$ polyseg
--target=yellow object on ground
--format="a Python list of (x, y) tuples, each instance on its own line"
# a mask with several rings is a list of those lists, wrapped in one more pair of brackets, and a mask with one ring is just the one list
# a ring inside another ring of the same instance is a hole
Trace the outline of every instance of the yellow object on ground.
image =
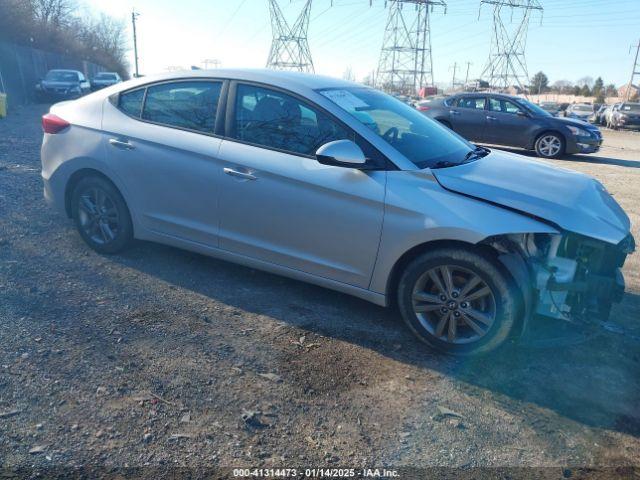
[(6, 98), (7, 98), (6, 94), (4, 94), (0, 93), (0, 118), (2, 118), (6, 117), (7, 105)]

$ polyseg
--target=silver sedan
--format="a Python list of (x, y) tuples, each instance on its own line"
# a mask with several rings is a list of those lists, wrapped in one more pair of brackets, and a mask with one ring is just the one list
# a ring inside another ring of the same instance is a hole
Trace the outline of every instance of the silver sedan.
[(136, 239), (160, 242), (342, 291), (381, 305), (395, 305), (412, 331), (431, 348), (458, 355), (486, 352), (523, 333), (532, 319), (592, 319), (606, 317), (613, 302), (620, 301), (624, 288), (620, 267), (634, 246), (629, 219), (600, 183), (589, 177), (523, 157), (477, 147), (394, 98), (376, 90), (345, 81), (313, 75), (257, 70), (216, 70), (179, 73), (124, 82), (75, 101), (56, 104), (43, 119), (42, 173), (45, 199), (74, 221), (81, 236), (92, 249), (104, 254), (118, 253)]

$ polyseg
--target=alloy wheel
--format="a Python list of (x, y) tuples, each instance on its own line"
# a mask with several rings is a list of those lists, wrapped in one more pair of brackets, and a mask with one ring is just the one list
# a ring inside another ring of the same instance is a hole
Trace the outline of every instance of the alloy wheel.
[(553, 135), (546, 135), (539, 139), (539, 152), (543, 154), (546, 157), (552, 157), (558, 154), (562, 147), (562, 142), (557, 136)]
[(425, 272), (415, 284), (412, 295), (413, 311), (422, 326), (432, 335), (442, 341), (455, 344), (465, 344), (478, 341), (488, 333), (496, 319), (496, 303), (493, 291), (485, 281), (477, 274), (468, 269), (454, 265), (440, 265)]
[(99, 187), (93, 187), (81, 193), (79, 197), (78, 211), (78, 215), (80, 226), (89, 239), (99, 245), (105, 245), (115, 240), (120, 232), (120, 218), (116, 204), (109, 194)]

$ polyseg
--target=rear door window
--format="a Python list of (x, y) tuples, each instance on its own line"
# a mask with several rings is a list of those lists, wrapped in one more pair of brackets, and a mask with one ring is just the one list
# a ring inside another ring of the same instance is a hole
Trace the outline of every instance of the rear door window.
[(181, 128), (206, 133), (214, 133), (216, 113), (221, 92), (222, 82), (208, 81), (183, 81), (160, 84), (148, 87), (142, 114), (142, 119), (163, 125)]
[(462, 97), (457, 100), (456, 106), (460, 108), (483, 110), (485, 107), (485, 97)]

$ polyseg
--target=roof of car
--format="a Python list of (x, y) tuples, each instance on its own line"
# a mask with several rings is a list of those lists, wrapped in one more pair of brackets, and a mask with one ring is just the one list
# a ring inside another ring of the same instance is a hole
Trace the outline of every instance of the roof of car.
[(495, 92), (462, 92), (454, 94), (450, 96), (463, 97), (467, 97), (469, 96), (474, 97), (486, 95), (515, 99), (519, 99), (520, 97), (513, 95), (503, 93)]
[(141, 85), (158, 81), (165, 81), (175, 79), (208, 78), (233, 79), (265, 83), (286, 88), (297, 88), (311, 89), (361, 87), (362, 85), (344, 80), (326, 76), (299, 72), (264, 69), (211, 69), (207, 70), (197, 70), (179, 71), (142, 77), (134, 80), (134, 82)]

